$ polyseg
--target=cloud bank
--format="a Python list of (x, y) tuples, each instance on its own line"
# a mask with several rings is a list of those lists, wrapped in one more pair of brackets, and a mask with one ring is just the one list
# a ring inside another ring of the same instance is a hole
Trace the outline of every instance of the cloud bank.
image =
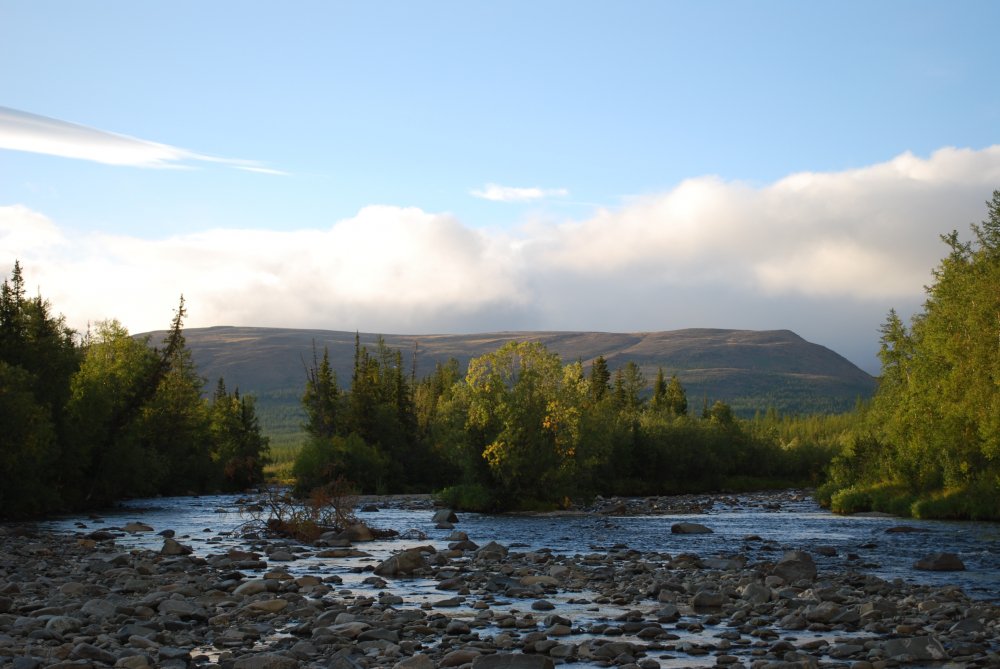
[(154, 168), (189, 168), (199, 163), (215, 163), (246, 171), (269, 174), (285, 174), (281, 171), (270, 168), (253, 161), (215, 157), (197, 153), (169, 145), (131, 137), (5, 107), (0, 107), (0, 149), (5, 149), (85, 160), (109, 165)]
[(967, 234), (969, 223), (984, 218), (984, 202), (1000, 184), (1000, 145), (981, 150), (945, 148), (924, 159), (906, 153), (884, 163), (841, 172), (795, 174), (762, 187), (709, 176), (687, 180), (668, 192), (652, 194), (616, 209), (597, 210), (589, 218), (528, 227), (511, 233), (485, 232), (453, 217), (412, 208), (373, 205), (324, 229), (281, 231), (221, 229), (151, 241), (96, 233), (71, 238), (41, 213), (19, 206), (0, 207), (0, 273), (5, 275), (18, 257), (28, 278), (76, 328), (101, 318), (118, 317), (134, 332), (165, 328), (181, 292), (187, 299), (190, 326), (235, 325), (306, 327), (398, 333), (461, 332), (525, 329), (641, 331), (695, 327), (789, 329), (836, 350), (873, 372), (878, 328), (890, 306), (906, 313), (918, 307), (934, 267), (945, 252), (938, 235), (954, 229)]

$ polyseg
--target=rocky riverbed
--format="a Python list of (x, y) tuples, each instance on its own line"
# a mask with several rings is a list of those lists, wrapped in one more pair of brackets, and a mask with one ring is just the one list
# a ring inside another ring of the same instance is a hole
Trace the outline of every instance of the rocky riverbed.
[[(340, 669), (467, 667), (474, 669), (544, 669), (556, 664), (633, 669), (681, 667), (1000, 667), (1000, 611), (995, 603), (972, 600), (957, 588), (884, 580), (862, 570), (826, 569), (823, 556), (792, 550), (772, 554), (743, 552), (739, 543), (727, 554), (639, 551), (620, 544), (573, 554), (470, 538), (460, 529), (448, 530), (447, 542), (436, 546), (417, 537), (396, 540), (390, 558), (366, 558), (365, 543), (328, 537), (316, 547), (266, 539), (191, 551), (188, 544), (156, 534), (170, 529), (136, 523), (64, 534), (24, 527), (0, 527), (0, 666), (30, 669), (45, 667), (146, 667), (254, 669), (305, 667)], [(321, 568), (323, 563), (346, 563), (350, 579)], [(145, 536), (144, 546), (129, 546), (132, 536)], [(763, 541), (748, 535), (744, 546)]]

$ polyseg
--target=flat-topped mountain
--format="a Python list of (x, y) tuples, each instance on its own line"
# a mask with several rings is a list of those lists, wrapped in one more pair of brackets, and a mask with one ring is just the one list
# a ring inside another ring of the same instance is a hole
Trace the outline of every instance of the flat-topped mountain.
[[(744, 416), (771, 407), (790, 413), (849, 410), (859, 398), (871, 397), (875, 387), (874, 378), (832, 350), (809, 342), (788, 330), (764, 331), (709, 329), (638, 333), (566, 332), (509, 332), (459, 335), (382, 335), (387, 347), (403, 351), (404, 363), (410, 368), (415, 353), (417, 378), (430, 374), (436, 364), (455, 357), (463, 371), (470, 359), (496, 349), (510, 341), (537, 341), (560, 355), (565, 364), (580, 359), (586, 368), (598, 355), (604, 355), (612, 371), (631, 361), (640, 366), (650, 386), (660, 366), (668, 377), (675, 372), (686, 389), (691, 409), (700, 410), (703, 401), (723, 400)], [(300, 421), (299, 399), (304, 388), (306, 367), (327, 348), (342, 387), (350, 383), (356, 333), (324, 330), (219, 326), (185, 329), (187, 344), (209, 391), (221, 375), (230, 389), (238, 387), (242, 393), (257, 395), (264, 429), (287, 429)], [(361, 344), (373, 347), (377, 334), (359, 333)], [(152, 342), (159, 343), (165, 332), (152, 332)]]

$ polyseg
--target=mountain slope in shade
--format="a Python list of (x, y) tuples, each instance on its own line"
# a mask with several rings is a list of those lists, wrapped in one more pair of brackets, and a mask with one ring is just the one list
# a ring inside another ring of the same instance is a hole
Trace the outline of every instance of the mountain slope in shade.
[[(676, 373), (687, 391), (690, 409), (699, 411), (704, 401), (723, 400), (744, 416), (773, 407), (784, 413), (809, 413), (847, 410), (874, 393), (875, 379), (830, 349), (808, 342), (789, 330), (763, 331), (709, 329), (638, 333), (565, 332), (510, 332), (458, 335), (383, 335), (386, 346), (403, 351), (404, 364), (411, 367), (415, 351), (418, 379), (433, 371), (434, 365), (455, 357), (463, 370), (470, 359), (496, 349), (510, 341), (537, 341), (560, 355), (565, 364), (580, 359), (586, 368), (598, 355), (604, 355), (612, 371), (631, 361), (640, 366), (650, 386), (660, 366), (667, 376)], [(222, 326), (184, 330), (188, 346), (209, 391), (220, 376), (229, 388), (257, 396), (265, 430), (293, 430), (301, 420), (299, 402), (304, 386), (306, 367), (327, 348), (342, 387), (350, 383), (356, 333), (340, 331)], [(378, 335), (360, 332), (361, 344), (373, 348)], [(151, 341), (158, 344), (165, 332), (151, 332)]]

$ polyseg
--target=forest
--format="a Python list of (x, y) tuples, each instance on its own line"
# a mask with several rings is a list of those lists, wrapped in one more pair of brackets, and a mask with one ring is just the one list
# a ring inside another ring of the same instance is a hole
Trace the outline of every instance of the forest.
[(133, 338), (118, 321), (103, 321), (81, 336), (69, 329), (43, 297), (27, 297), (21, 266), (17, 262), (0, 291), (0, 517), (17, 519), (67, 511), (99, 508), (126, 497), (196, 493), (212, 490), (241, 490), (262, 482), (268, 443), (258, 427), (253, 398), (228, 391), (220, 379), (211, 400), (203, 396), (205, 380), (198, 376), (185, 345), (182, 327), (185, 311), (182, 297), (168, 335), (159, 348), (151, 346), (149, 340)]
[[(724, 402), (705, 400), (693, 407), (678, 377), (661, 368), (651, 383), (633, 362), (612, 371), (602, 356), (586, 369), (580, 362), (566, 362), (537, 342), (512, 342), (472, 360), (464, 371), (453, 359), (420, 380), (400, 353), (379, 340), (371, 350), (356, 340), (351, 379), (337, 379), (327, 352), (314, 351), (302, 385), (306, 435), (283, 479), (301, 496), (328, 489), (374, 493), (433, 492), (454, 508), (489, 511), (562, 508), (601, 495), (646, 495), (801, 486), (816, 487), (819, 501), (840, 513), (875, 510), (920, 517), (1000, 519), (1000, 191), (995, 191), (984, 222), (972, 225), (973, 241), (963, 242), (956, 231), (943, 236), (948, 253), (935, 270), (923, 309), (908, 325), (892, 310), (881, 330), (881, 373), (875, 399), (841, 415), (782, 416), (764, 407), (753, 419), (738, 418)], [(228, 391), (221, 378), (210, 398), (183, 344), (183, 298), (162, 346), (130, 336), (122, 325), (112, 320), (81, 336), (70, 331), (43, 298), (26, 298), (20, 266), (16, 264), (0, 301), (0, 508), (8, 518), (99, 506), (129, 496), (242, 489), (262, 483), (269, 452), (250, 397)]]

